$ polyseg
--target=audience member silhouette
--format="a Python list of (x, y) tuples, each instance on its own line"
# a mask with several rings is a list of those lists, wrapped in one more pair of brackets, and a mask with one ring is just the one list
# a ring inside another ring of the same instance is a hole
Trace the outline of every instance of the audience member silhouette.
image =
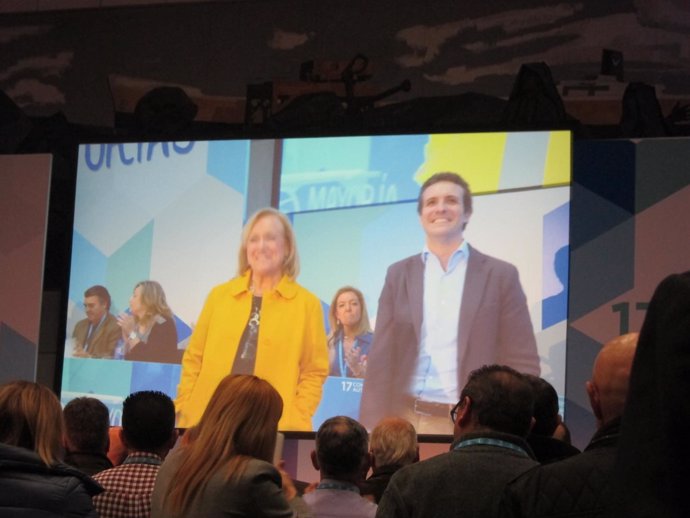
[(65, 426), (65, 447), (66, 451), (65, 462), (75, 467), (88, 475), (93, 475), (99, 472), (114, 467), (107, 456), (109, 445), (109, 410), (100, 400), (90, 397), (80, 397), (72, 400), (66, 405), (63, 411)]
[(326, 420), (317, 431), (315, 443), (316, 450), (311, 453), (313, 467), (320, 471), (320, 482), (314, 491), (303, 496), (304, 500), (315, 518), (345, 518), (374, 517), (376, 513), (376, 505), (361, 496), (359, 486), (364, 479), (369, 468), (368, 443), (368, 435), (366, 429), (351, 417), (337, 416)]
[(372, 431), (370, 438), (370, 455), (372, 474), (360, 487), (363, 495), (369, 496), (378, 503), (393, 474), (403, 467), (419, 460), (419, 450), (415, 428), (409, 421), (398, 417), (389, 417), (380, 421)]
[(639, 343), (632, 369), (629, 395), (623, 418), (621, 440), (616, 470), (616, 481), (620, 484), (621, 500), (618, 516), (629, 518), (656, 516), (667, 518), (690, 517), (690, 501), (687, 492), (690, 475), (690, 352), (690, 272), (668, 276), (658, 285), (651, 300), (640, 333)]
[(498, 514), (500, 498), (506, 483), (537, 464), (525, 439), (530, 428), (533, 412), (533, 395), (530, 385), (522, 375), (510, 367), (491, 365), (473, 371), (461, 393), (460, 400), (451, 413), (454, 424), (455, 441), (450, 452), (404, 467), (394, 474), (380, 502), (377, 517), (382, 518), (405, 516), (410, 517), (441, 518), (467, 516), (493, 517)]
[(102, 485), (105, 491), (93, 499), (95, 507), (101, 518), (149, 518), (151, 511), (151, 495), (160, 466), (177, 439), (174, 404), (168, 396), (158, 391), (142, 391), (131, 394), (124, 400), (122, 408), (122, 425), (120, 436), (122, 443), (127, 447), (129, 454), (121, 465), (95, 474), (94, 479)]
[(614, 468), (620, 435), (620, 426), (629, 384), (630, 373), (638, 337), (636, 332), (612, 339), (601, 349), (595, 361), (591, 380), (585, 384), (591, 406), (599, 427), (584, 452), (559, 462), (538, 467), (526, 473), (508, 485), (502, 505), (503, 517), (518, 518), (595, 517), (606, 516), (615, 509), (617, 502), (614, 496)]
[(533, 389), (535, 401), (534, 410), (534, 423), (527, 440), (534, 453), (536, 459), (543, 464), (567, 458), (580, 453), (580, 450), (570, 444), (558, 439), (553, 436), (562, 420), (559, 410), (558, 396), (553, 386), (544, 379), (531, 375), (525, 375)]
[(15, 381), (0, 386), (0, 516), (53, 518), (62, 517), (97, 517), (90, 497), (101, 492), (102, 488), (87, 475), (61, 462), (64, 425), (61, 407), (57, 398), (47, 387), (27, 381)]
[(282, 398), (268, 382), (253, 375), (230, 375), (223, 378), (212, 395), (198, 425), (191, 430), (190, 438), (168, 456), (159, 471), (152, 497), (152, 518), (173, 516), (181, 518), (190, 517), (252, 516), (289, 517), (305, 507), (287, 476), (283, 475), (281, 491), (281, 473), (271, 464), (274, 454), (278, 423), (283, 409)]

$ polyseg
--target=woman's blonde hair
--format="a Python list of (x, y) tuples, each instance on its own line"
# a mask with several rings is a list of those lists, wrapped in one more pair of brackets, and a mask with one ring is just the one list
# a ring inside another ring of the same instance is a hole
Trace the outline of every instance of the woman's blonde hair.
[(36, 383), (25, 381), (14, 381), (0, 386), (0, 442), (14, 446), (25, 448), (36, 452), (43, 462), (49, 466), (61, 460), (63, 454), (62, 445), (62, 440), (64, 433), (64, 425), (61, 406), (55, 394), (45, 386)]
[(238, 266), (237, 275), (244, 275), (250, 268), (247, 258), (247, 245), (250, 234), (257, 222), (264, 217), (272, 216), (277, 218), (280, 222), (283, 228), (284, 236), (286, 243), (287, 253), (283, 264), (282, 273), (293, 280), (297, 278), (300, 267), (295, 234), (291, 224), (287, 217), (281, 212), (271, 207), (260, 209), (260, 210), (253, 214), (243, 227), (240, 246), (238, 254)]
[(195, 497), (202, 493), (211, 478), (219, 472), (229, 481), (242, 475), (249, 460), (255, 458), (271, 462), (273, 457), (278, 424), (283, 408), (282, 398), (268, 382), (253, 375), (228, 375), (220, 382), (198, 424), (193, 430), (194, 435), (188, 443), (181, 447), (181, 461), (173, 482), (166, 490), (165, 504), (168, 510), (185, 514)]
[(338, 334), (342, 331), (343, 327), (338, 321), (336, 315), (337, 303), (339, 296), (350, 291), (355, 294), (360, 304), (361, 312), (361, 316), (355, 331), (356, 337), (365, 333), (372, 332), (365, 300), (362, 292), (358, 289), (351, 286), (344, 286), (337, 290), (332, 300), (328, 313), (328, 318), (330, 327), (329, 340), (329, 344), (333, 341)]
[(145, 310), (144, 316), (138, 319), (138, 322), (144, 325), (149, 325), (151, 321), (156, 315), (160, 315), (168, 319), (173, 319), (172, 309), (168, 306), (164, 290), (158, 281), (148, 280), (137, 282), (134, 289), (141, 287), (141, 303)]

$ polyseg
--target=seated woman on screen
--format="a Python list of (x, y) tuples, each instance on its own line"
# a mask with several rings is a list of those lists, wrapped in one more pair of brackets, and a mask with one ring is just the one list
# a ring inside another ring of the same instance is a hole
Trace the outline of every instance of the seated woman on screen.
[(178, 339), (176, 327), (172, 312), (167, 303), (164, 291), (159, 283), (155, 281), (147, 280), (138, 283), (135, 287), (129, 302), (130, 313), (118, 316), (118, 323), (121, 327), (124, 343), (124, 359), (131, 361), (170, 363), (180, 363), (182, 354), (177, 345)]
[(328, 338), (330, 375), (348, 377), (363, 378), (366, 372), (367, 359), (373, 336), (363, 295), (360, 290), (350, 286), (346, 286), (339, 289), (336, 293), (331, 304), (328, 315), (331, 332)]
[(281, 430), (311, 431), (313, 415), (321, 400), (323, 384), (328, 374), (328, 352), (321, 300), (295, 281), (300, 269), (294, 232), (287, 216), (272, 208), (263, 208), (253, 215), (243, 228), (238, 257), (238, 276), (215, 287), (208, 296), (184, 354), (176, 401), (179, 427), (192, 427), (198, 422), (214, 390), (227, 374), (254, 374), (265, 379), (279, 392), (284, 404), (284, 411), (279, 425)]
[(280, 395), (268, 382), (252, 375), (229, 375), (222, 380), (213, 394), (198, 425), (192, 429), (195, 437), (184, 442), (167, 457), (158, 474), (152, 496), (152, 518), (172, 516), (178, 517), (253, 516), (292, 517), (294, 511), (302, 511), (306, 509), (289, 478), (281, 474), (271, 463), (274, 455), (278, 424), (283, 407)]

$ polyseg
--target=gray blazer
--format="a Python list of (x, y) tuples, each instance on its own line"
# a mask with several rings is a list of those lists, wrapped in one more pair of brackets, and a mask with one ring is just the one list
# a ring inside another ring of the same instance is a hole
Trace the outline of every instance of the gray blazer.
[[(463, 388), (471, 371), (484, 365), (497, 363), (510, 366), (521, 372), (539, 375), (540, 367), (535, 338), (524, 293), (521, 286), (517, 269), (510, 263), (488, 256), (470, 247), (458, 328), (458, 387)], [(373, 341), (369, 355), (361, 402), (360, 419), (370, 429), (383, 417), (400, 413), (405, 406), (407, 393), (418, 357), (423, 315), (423, 294), (424, 264), (420, 253), (392, 264), (388, 269), (383, 289), (380, 296)]]
[[(273, 518), (297, 516), (305, 516), (306, 506), (298, 496), (289, 504), (282, 493), (280, 474), (274, 466), (267, 462), (252, 458), (248, 463), (245, 473), (237, 480), (231, 482), (227, 480), (226, 474), (222, 468), (213, 476), (203, 491), (194, 498), (191, 506), (185, 514), (175, 514), (175, 517), (202, 517), (206, 518), (237, 517), (260, 517)], [(159, 471), (152, 496), (152, 507), (151, 518), (162, 518), (171, 516), (163, 507), (163, 499), (169, 485), (175, 482), (175, 476), (178, 470), (180, 459), (179, 450), (168, 456)]]

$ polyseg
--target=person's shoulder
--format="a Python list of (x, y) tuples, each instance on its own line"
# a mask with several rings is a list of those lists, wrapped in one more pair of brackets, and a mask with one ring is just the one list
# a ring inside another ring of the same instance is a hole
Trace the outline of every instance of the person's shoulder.
[(515, 265), (505, 260), (483, 253), (470, 245), (469, 261), (467, 265), (480, 264), (493, 270), (504, 272), (517, 272)]
[(322, 305), (319, 297), (296, 281), (287, 276), (283, 276), (277, 288), (277, 290), (281, 296), (287, 299), (301, 299), (307, 304), (318, 307), (320, 309)]
[(358, 343), (359, 341), (361, 347), (366, 347), (364, 346), (370, 345), (373, 340), (373, 332), (368, 331), (358, 336), (357, 337)]
[(89, 323), (89, 322), (88, 318), (83, 318), (85, 319), (80, 320), (76, 323), (74, 328), (75, 330), (80, 329), (87, 327), (88, 327)]
[[(259, 486), (268, 482), (272, 483), (279, 487), (282, 485), (280, 473), (275, 466), (268, 462), (254, 458), (250, 458), (246, 464), (241, 476), (234, 480), (233, 484), (240, 490), (245, 491), (251, 491), (253, 487)], [(224, 474), (222, 484), (226, 484)]]
[(404, 466), (398, 470), (392, 475), (392, 479), (401, 480), (415, 479), (420, 480), (427, 480), (436, 473), (442, 475), (447, 472), (449, 466), (456, 462), (462, 462), (454, 452), (447, 452), (424, 460)]
[(52, 480), (52, 482), (61, 486), (68, 492), (80, 491), (84, 491), (90, 496), (94, 496), (103, 492), (103, 488), (95, 479), (79, 470), (69, 465), (62, 463), (58, 463), (51, 466), (46, 473)]
[(277, 481), (280, 481), (280, 474), (274, 465), (266, 461), (254, 458), (251, 458), (248, 462), (245, 471), (245, 476), (253, 478), (266, 476), (273, 478)]
[(391, 264), (387, 269), (386, 277), (389, 280), (399, 279), (409, 275), (412, 269), (418, 268), (419, 272), (423, 272), (423, 267), (424, 263), (420, 252), (418, 253), (399, 260)]
[(236, 294), (241, 291), (248, 290), (248, 278), (246, 274), (241, 276), (234, 277), (229, 280), (214, 286), (210, 291), (208, 297), (208, 301)]
[(421, 264), (423, 264), (422, 256), (421, 253), (414, 254), (399, 260), (393, 263), (389, 266), (388, 270), (394, 270), (403, 269), (409, 266), (418, 262)]

